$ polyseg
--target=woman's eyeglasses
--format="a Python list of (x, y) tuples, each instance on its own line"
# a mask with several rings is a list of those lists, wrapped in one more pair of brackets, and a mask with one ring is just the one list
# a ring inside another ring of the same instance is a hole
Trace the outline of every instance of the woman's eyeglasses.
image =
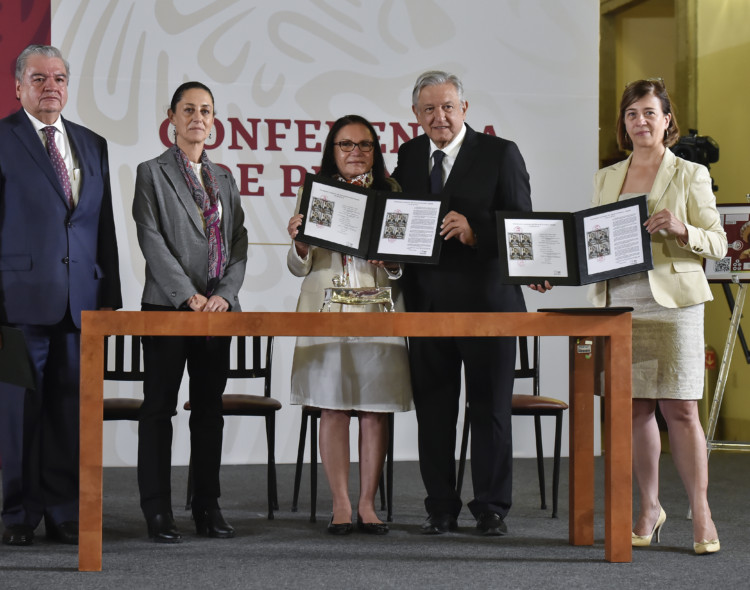
[(352, 152), (356, 146), (362, 152), (369, 152), (373, 150), (374, 146), (374, 142), (370, 141), (366, 141), (354, 142), (347, 140), (344, 141), (336, 142), (332, 145), (338, 146), (342, 151), (347, 152)]

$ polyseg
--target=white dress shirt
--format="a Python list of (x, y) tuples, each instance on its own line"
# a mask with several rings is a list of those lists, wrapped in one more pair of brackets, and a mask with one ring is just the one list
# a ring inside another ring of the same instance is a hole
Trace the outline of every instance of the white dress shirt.
[(461, 130), (445, 148), (438, 148), (434, 142), (430, 139), (430, 145), (429, 170), (431, 173), (434, 164), (433, 153), (437, 150), (444, 152), (445, 156), (442, 161), (443, 171), (443, 186), (446, 183), (466, 134), (466, 125), (462, 124)]

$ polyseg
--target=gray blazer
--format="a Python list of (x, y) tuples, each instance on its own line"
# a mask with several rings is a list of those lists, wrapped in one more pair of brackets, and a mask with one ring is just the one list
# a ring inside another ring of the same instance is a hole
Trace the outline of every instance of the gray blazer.
[[(208, 266), (207, 253), (208, 247), (201, 214), (187, 186), (173, 154), (168, 150), (156, 158), (138, 165), (133, 206), (133, 215), (137, 228), (138, 241), (146, 262), (146, 278), (141, 302), (179, 308), (196, 293), (206, 295)], [(238, 294), (244, 279), (247, 258), (248, 240), (238, 188), (231, 174), (217, 166), (213, 166), (219, 187), (222, 210), (222, 231), (229, 258), (225, 273), (213, 294), (221, 296), (229, 303), (231, 311), (241, 311)]]

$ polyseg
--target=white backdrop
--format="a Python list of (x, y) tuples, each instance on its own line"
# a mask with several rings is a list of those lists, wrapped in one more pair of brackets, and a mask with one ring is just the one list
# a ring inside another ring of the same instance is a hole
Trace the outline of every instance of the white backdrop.
[[(429, 69), (446, 69), (462, 77), (469, 106), (467, 122), (478, 130), (488, 130), (518, 143), (530, 173), (534, 208), (541, 211), (575, 211), (589, 206), (591, 179), (597, 165), (599, 0), (462, 0), (329, 0), (254, 2), (242, 0), (141, 0), (97, 2), (62, 0), (53, 3), (52, 40), (71, 62), (70, 98), (64, 113), (108, 138), (125, 310), (139, 310), (144, 271), (131, 214), (136, 165), (166, 149), (160, 133), (173, 90), (185, 80), (201, 80), (213, 90), (218, 125), (210, 158), (232, 170), (242, 193), (250, 244), (248, 268), (240, 300), (245, 311), (293, 311), (300, 284), (286, 269), (286, 222), (294, 210), (296, 187), (304, 171), (318, 165), (329, 122), (344, 114), (359, 113), (377, 125), (389, 170), (395, 166), (398, 146), (418, 132), (411, 110), (411, 88), (418, 74)], [(274, 360), (274, 395), (285, 405), (277, 417), (277, 461), (294, 462), (301, 411), (287, 402), (293, 339), (277, 339)], [(262, 419), (228, 418), (225, 427), (224, 463), (265, 462), (267, 453)], [(564, 339), (544, 339), (542, 387), (546, 394), (567, 398), (567, 354)], [(111, 423), (105, 426), (105, 465), (136, 465), (136, 424)], [(586, 305), (583, 288), (558, 288), (543, 296), (525, 289), (528, 308)], [(396, 459), (417, 459), (416, 422), (413, 412), (396, 416)], [(532, 420), (518, 417), (514, 423), (515, 456), (534, 456)], [(174, 464), (187, 463), (189, 435), (186, 412), (179, 410), (174, 433)], [(140, 388), (126, 384), (106, 384), (106, 395), (140, 395)], [(545, 427), (546, 452), (551, 455), (553, 426)], [(243, 384), (237, 381), (227, 391), (239, 392)], [(187, 394), (183, 385), (180, 406)]]

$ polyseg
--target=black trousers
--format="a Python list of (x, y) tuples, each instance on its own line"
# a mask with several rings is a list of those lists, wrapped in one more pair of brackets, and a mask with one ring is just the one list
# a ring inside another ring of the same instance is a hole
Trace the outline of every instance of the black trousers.
[(427, 493), (425, 504), (428, 513), (445, 513), (458, 516), (463, 502), (456, 492), (456, 426), (459, 410), (462, 364), (464, 369), (471, 424), (471, 467), (474, 498), (468, 505), (474, 517), (489, 510), (507, 516), (512, 500), (512, 402), (516, 349), (516, 338), (409, 338), (409, 352), (414, 399), (418, 423), (418, 438), (420, 471)]
[[(139, 416), (138, 477), (141, 507), (145, 516), (150, 518), (157, 514), (171, 511), (171, 470), (172, 418), (176, 413), (179, 390), (186, 364), (189, 378), (189, 397), (192, 409), (189, 422), (194, 489), (193, 509), (198, 510), (217, 507), (220, 494), (219, 476), (223, 433), (222, 397), (228, 377), (231, 337), (144, 337), (142, 341), (144, 356), (144, 399)], [(142, 311), (174, 311), (174, 309), (143, 303)]]

